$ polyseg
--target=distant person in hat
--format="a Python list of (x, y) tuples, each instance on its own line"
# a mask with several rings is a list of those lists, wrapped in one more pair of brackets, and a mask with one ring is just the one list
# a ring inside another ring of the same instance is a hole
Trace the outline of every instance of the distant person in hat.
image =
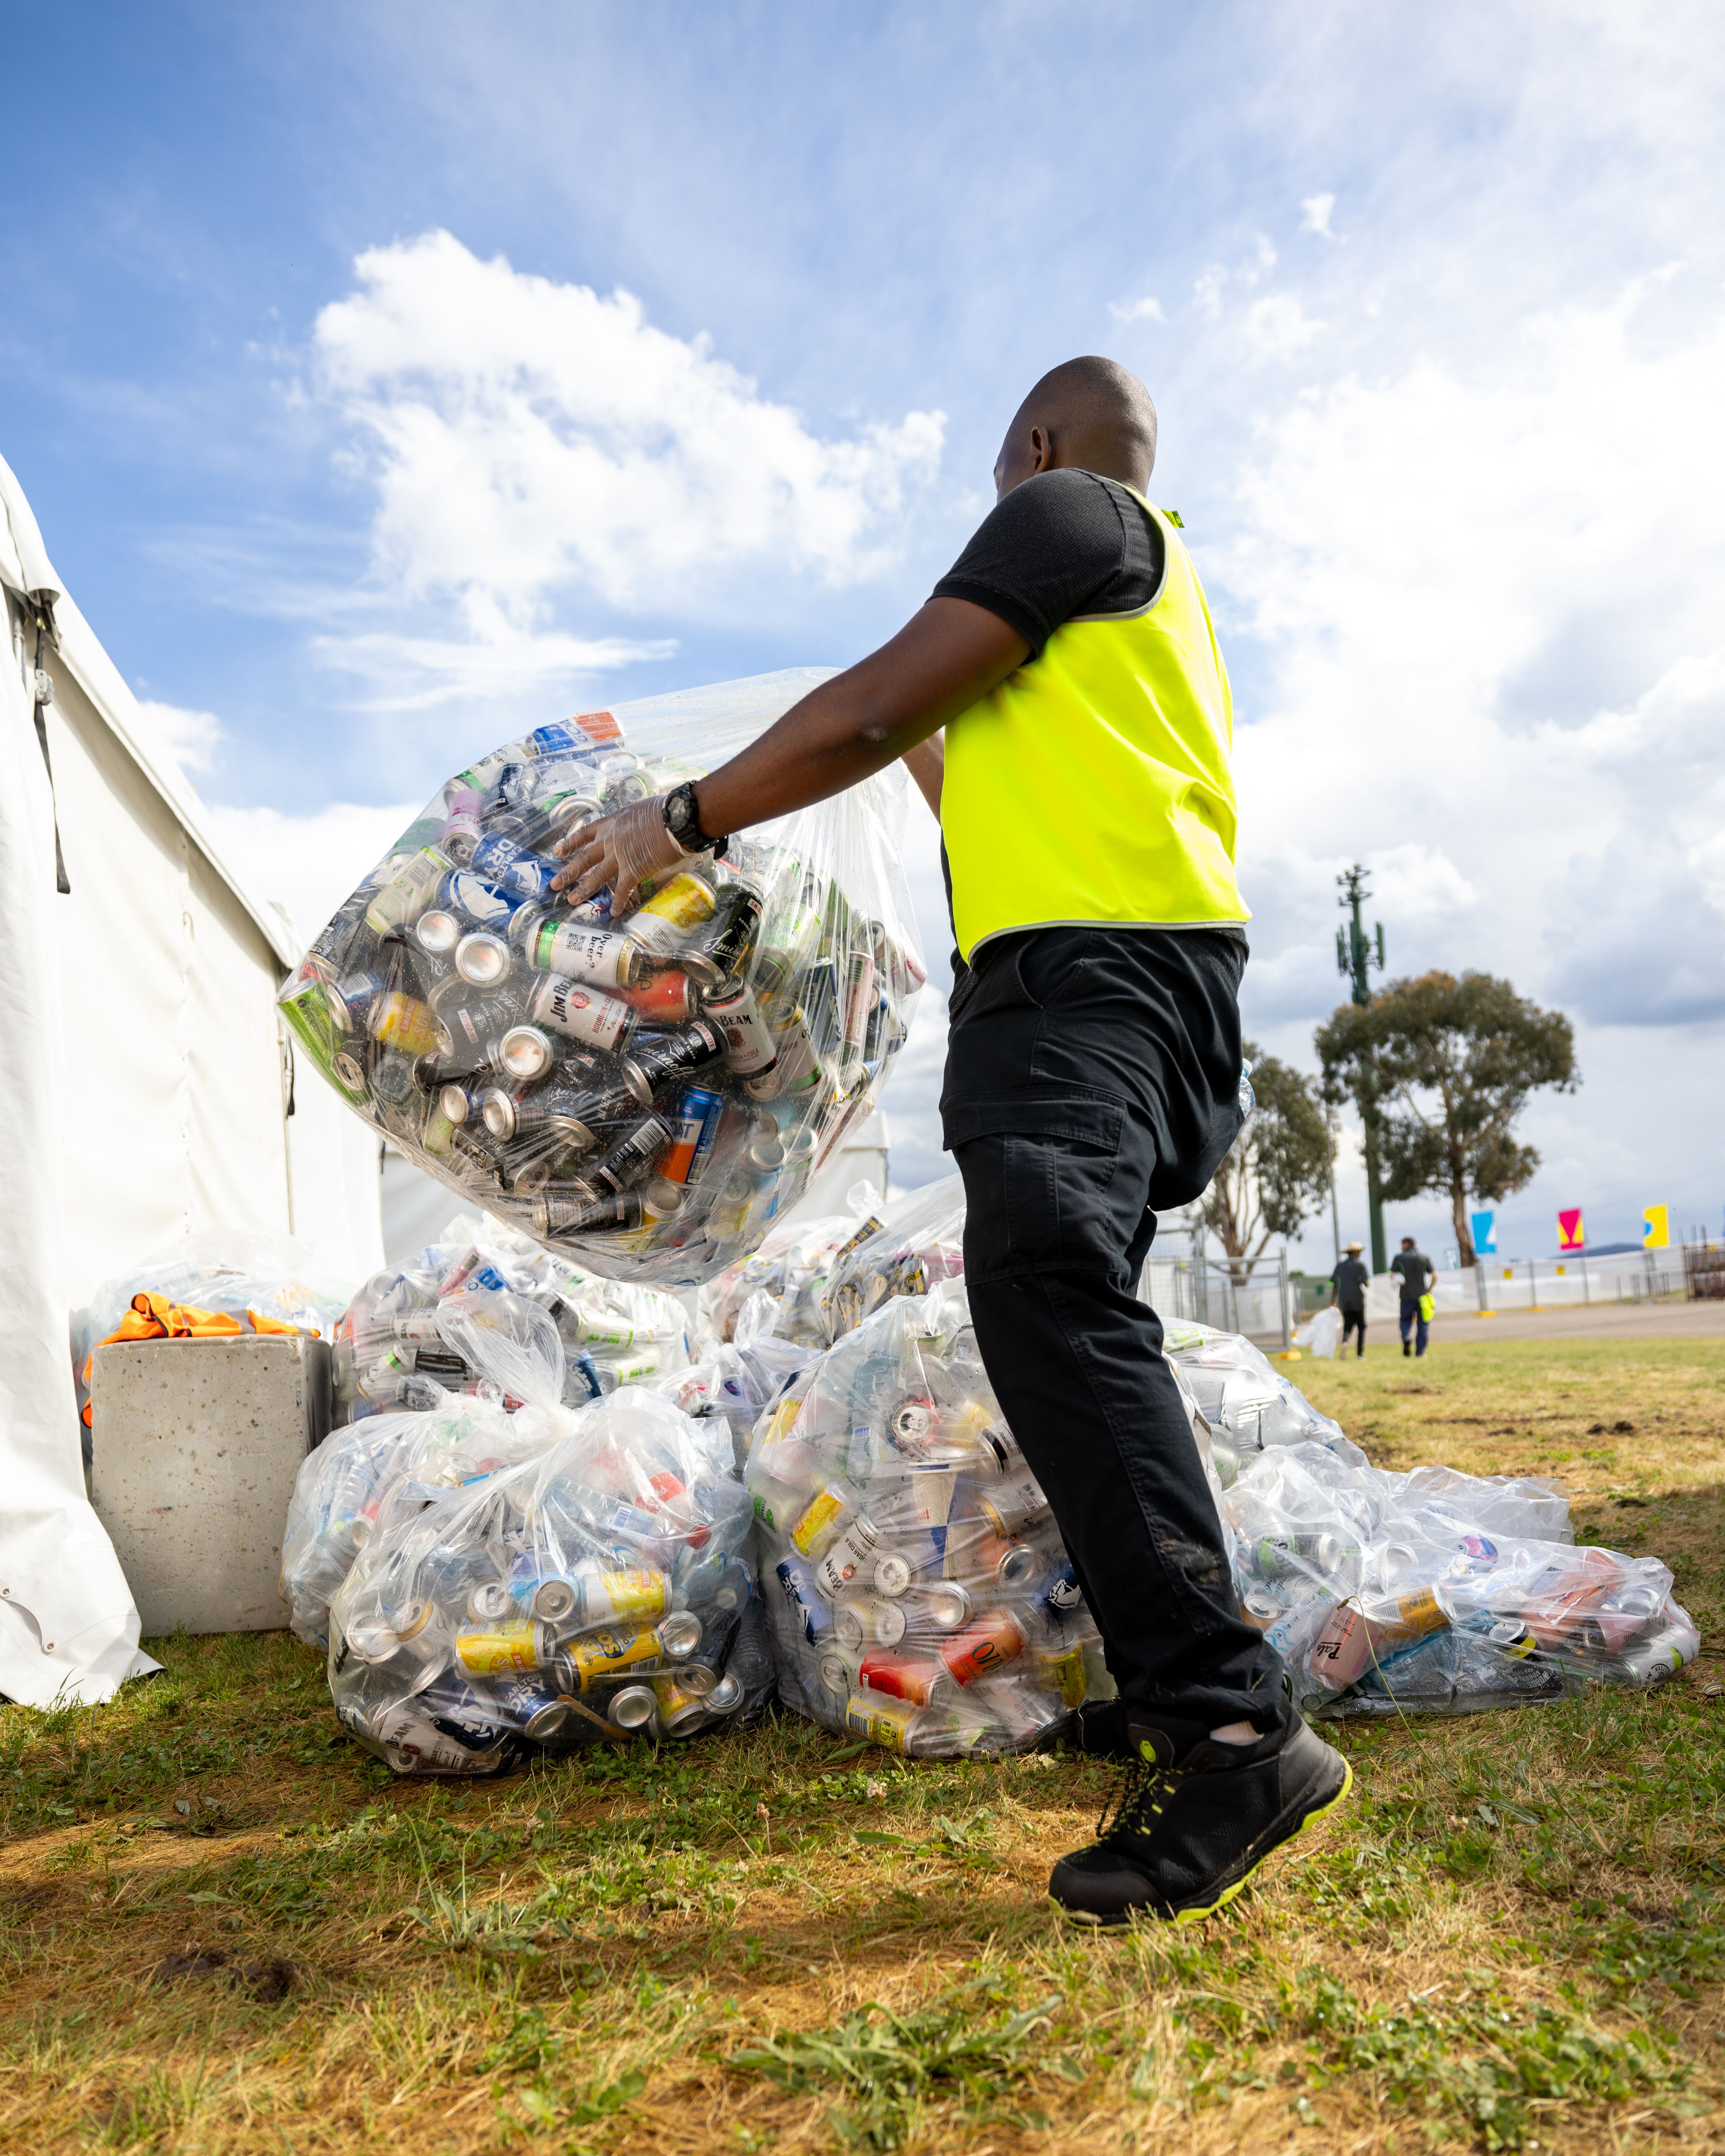
[(1337, 1264), (1333, 1276), (1332, 1304), (1341, 1311), (1343, 1320), (1343, 1345), (1344, 1351), (1349, 1336), (1358, 1332), (1357, 1356), (1363, 1355), (1366, 1327), (1365, 1295), (1370, 1276), (1360, 1256), (1363, 1245), (1356, 1240), (1345, 1245), (1345, 1255)]
[[(1404, 1355), (1424, 1356), (1427, 1350), (1430, 1320), (1434, 1306), (1430, 1291), (1436, 1270), (1430, 1257), (1418, 1250), (1413, 1237), (1403, 1237), (1399, 1255), (1391, 1262), (1390, 1271), (1400, 1278), (1399, 1327)], [(1410, 1339), (1410, 1333), (1417, 1337), (1417, 1347)]]

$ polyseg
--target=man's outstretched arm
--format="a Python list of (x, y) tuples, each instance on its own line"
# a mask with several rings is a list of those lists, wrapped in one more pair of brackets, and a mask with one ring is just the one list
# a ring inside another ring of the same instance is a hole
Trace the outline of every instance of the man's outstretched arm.
[[(842, 791), (905, 755), (998, 685), (1030, 654), (1027, 640), (1000, 617), (964, 599), (932, 598), (891, 640), (860, 662), (811, 691), (747, 749), (695, 786), (701, 829), (714, 837), (789, 813)], [(569, 862), (554, 886), (578, 902), (605, 886), (629, 891), (647, 875), (682, 858), (656, 799), (649, 799), (587, 827), (557, 849)], [(911, 767), (927, 798), (931, 757), (924, 756)]]

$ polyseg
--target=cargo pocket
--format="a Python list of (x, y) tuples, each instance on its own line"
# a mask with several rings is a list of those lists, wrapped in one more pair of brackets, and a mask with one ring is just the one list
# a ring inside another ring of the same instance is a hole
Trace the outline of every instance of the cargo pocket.
[(1108, 1199), (1118, 1159), (1125, 1111), (1118, 1100), (1064, 1094), (1057, 1097), (1022, 1096), (999, 1101), (971, 1101), (943, 1106), (944, 1137), (963, 1177), (966, 1195), (965, 1265), (967, 1279), (975, 1282), (1055, 1266), (1107, 1267), (1119, 1240)]

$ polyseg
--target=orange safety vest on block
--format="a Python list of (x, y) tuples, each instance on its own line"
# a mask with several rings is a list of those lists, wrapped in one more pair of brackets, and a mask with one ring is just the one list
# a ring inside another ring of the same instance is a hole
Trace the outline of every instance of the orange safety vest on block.
[[(174, 1304), (159, 1294), (141, 1291), (135, 1295), (118, 1327), (97, 1344), (150, 1339), (224, 1337), (244, 1335), (248, 1327), (231, 1313)], [(321, 1337), (318, 1327), (303, 1328), (248, 1308), (245, 1314), (252, 1332), (259, 1335), (298, 1335), (304, 1330)], [(81, 1416), (85, 1427), (93, 1427), (93, 1402), (87, 1399)], [(87, 1393), (91, 1384), (93, 1355), (86, 1359), (82, 1382)]]

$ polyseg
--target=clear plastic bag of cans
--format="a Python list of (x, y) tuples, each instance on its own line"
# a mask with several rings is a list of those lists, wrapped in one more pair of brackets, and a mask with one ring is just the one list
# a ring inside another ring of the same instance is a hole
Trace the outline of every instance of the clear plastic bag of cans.
[(871, 1111), (903, 1040), (924, 974), (899, 854), (905, 780), (896, 768), (825, 803), (747, 833), (634, 894), (602, 895), (576, 909), (552, 895), (552, 847), (588, 820), (670, 788), (741, 747), (821, 677), (804, 672), (660, 699), (536, 729), (454, 775), (321, 932), (280, 994), (298, 1043), (347, 1100), (417, 1165), (542, 1245), (608, 1276), (677, 1287), (700, 1284), (758, 1245), (854, 1121)]
[(789, 1221), (770, 1231), (757, 1250), (728, 1268), (701, 1291), (702, 1328), (723, 1342), (768, 1329), (782, 1337), (821, 1348), (828, 1344), (825, 1310), (829, 1272), (839, 1253), (878, 1229), (880, 1197), (871, 1183), (860, 1183), (846, 1194), (850, 1209), (842, 1214)]
[(480, 1775), (602, 1741), (685, 1738), (749, 1718), (772, 1697), (773, 1669), (747, 1555), (750, 1511), (722, 1427), (691, 1419), (664, 1399), (634, 1386), (562, 1417), (566, 1435), (521, 1463), (434, 1490), (406, 1476), (392, 1484), (330, 1609), (328, 1676), (339, 1719), (367, 1748), (403, 1774)]
[(1224, 1486), (1231, 1482), (1244, 1460), (1265, 1449), (1317, 1443), (1363, 1465), (1365, 1455), (1347, 1438), (1339, 1424), (1320, 1411), (1249, 1339), (1183, 1321), (1170, 1320), (1164, 1326), (1164, 1350), (1184, 1393), (1201, 1413), (1209, 1428), (1214, 1469)]
[(401, 1481), (425, 1496), (491, 1473), (541, 1451), (558, 1435), (537, 1417), (518, 1420), (495, 1399), (444, 1393), (429, 1410), (383, 1413), (332, 1433), (300, 1465), (281, 1544), (281, 1592), (290, 1605), (291, 1630), (311, 1646), (326, 1646), (330, 1604), (376, 1527), (385, 1499)]
[(1243, 1609), (1281, 1653), (1307, 1711), (1327, 1715), (1481, 1712), (1560, 1697), (1589, 1681), (1645, 1687), (1666, 1679), (1699, 1651), (1697, 1630), (1671, 1594), (1672, 1573), (1659, 1559), (1574, 1546), (1566, 1498), (1553, 1486), (1527, 1478), (1476, 1478), (1441, 1467), (1391, 1474), (1309, 1442), (1249, 1456), (1221, 1500)]
[(783, 1702), (835, 1732), (845, 1731), (913, 1757), (1025, 1750), (1057, 1732), (1092, 1688), (1108, 1691), (1099, 1641), (1044, 1497), (1004, 1421), (981, 1365), (962, 1289), (891, 1301), (808, 1367), (756, 1425), (747, 1469)]
[(544, 1310), (562, 1346), (564, 1405), (578, 1405), (628, 1383), (645, 1382), (686, 1366), (690, 1353), (688, 1316), (677, 1299), (662, 1291), (603, 1279), (546, 1251), (501, 1224), (460, 1214), (445, 1229), (443, 1240), (373, 1276), (342, 1314), (334, 1332), (335, 1419), (339, 1424), (397, 1409), (428, 1409), (445, 1392), (476, 1393), (485, 1378), (464, 1353), (464, 1342), (439, 1322), (441, 1306), (463, 1295), (506, 1294), (526, 1300)]
[(829, 1274), (826, 1293), (827, 1332), (835, 1341), (891, 1298), (925, 1294), (942, 1281), (963, 1281), (965, 1204), (962, 1178), (953, 1174), (912, 1191), (886, 1209), (882, 1219), (837, 1253)]

